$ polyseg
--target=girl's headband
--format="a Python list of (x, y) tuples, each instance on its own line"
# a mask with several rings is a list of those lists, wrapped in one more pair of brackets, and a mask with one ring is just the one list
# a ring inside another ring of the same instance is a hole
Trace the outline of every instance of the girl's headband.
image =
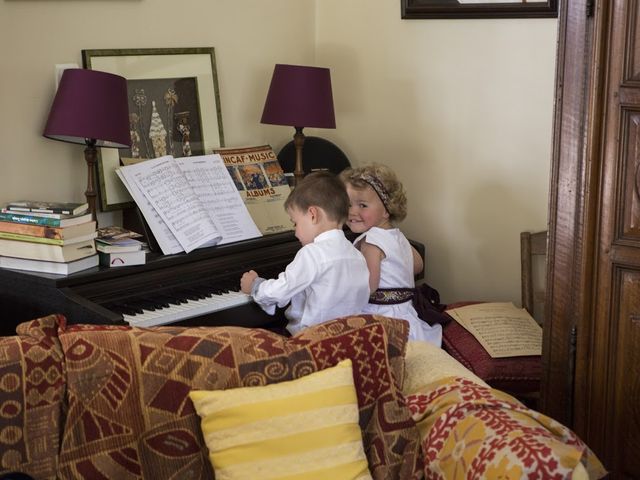
[(390, 195), (386, 189), (381, 181), (376, 177), (372, 175), (367, 173), (363, 173), (357, 178), (368, 184), (376, 193), (380, 199), (384, 206), (388, 213), (389, 211)]

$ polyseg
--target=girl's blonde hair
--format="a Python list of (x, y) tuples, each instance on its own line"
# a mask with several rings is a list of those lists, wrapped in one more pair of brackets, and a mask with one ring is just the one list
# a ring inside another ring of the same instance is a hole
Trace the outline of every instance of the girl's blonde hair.
[(376, 163), (354, 168), (350, 168), (343, 170), (340, 174), (340, 178), (345, 184), (349, 184), (356, 189), (364, 189), (368, 186), (372, 188), (380, 198), (388, 213), (390, 222), (395, 224), (404, 220), (407, 214), (407, 197), (403, 186), (393, 171), (386, 165)]

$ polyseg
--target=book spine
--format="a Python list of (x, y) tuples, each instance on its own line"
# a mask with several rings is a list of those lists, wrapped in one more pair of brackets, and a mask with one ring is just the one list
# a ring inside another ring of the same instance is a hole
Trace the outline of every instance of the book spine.
[(17, 214), (6, 212), (0, 212), (0, 221), (10, 222), (33, 225), (39, 225), (55, 227), (60, 227), (60, 219), (37, 216), (33, 216), (24, 214)]
[(64, 245), (64, 239), (54, 238), (49, 238), (38, 236), (27, 235), (18, 233), (6, 232), (0, 231), (0, 238), (22, 241), (27, 242), (47, 244), (54, 245)]
[(70, 210), (65, 208), (37, 208), (14, 206), (7, 206), (7, 210), (19, 212), (27, 212), (45, 214), (59, 214), (70, 215), (74, 213)]
[(62, 262), (67, 262), (79, 259), (96, 253), (95, 246), (93, 240), (67, 246), (63, 246), (30, 242), (19, 241), (4, 239), (0, 239), (0, 255), (3, 256), (25, 258), (29, 259)]
[(0, 232), (10, 233), (55, 239), (63, 239), (63, 231), (61, 228), (27, 224), (12, 222), (0, 221)]

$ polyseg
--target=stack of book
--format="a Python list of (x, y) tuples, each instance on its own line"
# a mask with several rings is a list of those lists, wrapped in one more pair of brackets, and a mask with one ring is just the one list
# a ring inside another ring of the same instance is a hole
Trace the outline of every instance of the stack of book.
[(118, 267), (144, 264), (146, 261), (146, 244), (139, 239), (143, 235), (121, 227), (113, 226), (98, 228), (98, 235), (96, 239), (96, 245), (100, 258), (100, 264), (104, 266), (113, 267)]
[(96, 225), (86, 203), (72, 203), (21, 201), (9, 203), (0, 209), (0, 267), (58, 274), (70, 274), (96, 266), (99, 260), (95, 247), (94, 240), (97, 236)]

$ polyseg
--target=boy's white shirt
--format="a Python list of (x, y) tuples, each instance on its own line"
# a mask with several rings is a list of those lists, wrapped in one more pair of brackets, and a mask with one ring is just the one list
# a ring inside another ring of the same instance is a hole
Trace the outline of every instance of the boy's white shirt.
[(291, 302), (285, 314), (289, 321), (287, 328), (290, 333), (294, 334), (305, 328), (342, 316), (361, 313), (369, 298), (369, 273), (365, 259), (362, 255), (345, 236), (343, 230), (333, 229), (317, 235), (313, 242), (301, 248), (293, 260), (277, 278), (268, 280), (257, 278), (252, 287), (253, 300), (267, 313), (274, 314), (276, 306), (283, 307)]

